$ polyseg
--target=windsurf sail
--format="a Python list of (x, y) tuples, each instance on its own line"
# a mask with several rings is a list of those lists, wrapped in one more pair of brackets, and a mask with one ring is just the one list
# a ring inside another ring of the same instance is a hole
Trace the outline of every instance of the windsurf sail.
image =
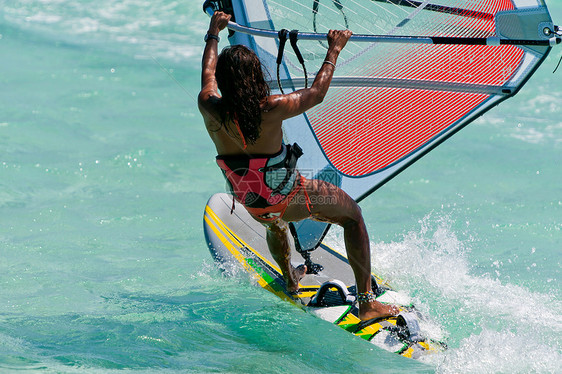
[[(217, 0), (204, 3), (207, 12), (221, 10), (234, 15), (230, 27), (230, 44), (243, 44), (255, 51), (270, 74), (273, 93), (281, 86), (287, 92), (302, 88), (307, 78), (311, 82), (323, 62), (327, 48), (326, 34), (329, 29), (351, 29), (354, 34), (340, 55), (332, 85), (324, 102), (301, 116), (289, 120), (284, 123), (285, 142), (299, 142), (304, 151), (299, 163), (299, 169), (306, 177), (326, 180), (340, 187), (356, 200), (360, 201), (439, 144), (494, 106), (517, 93), (546, 57), (553, 46), (561, 43), (561, 31), (553, 23), (544, 0)], [(302, 251), (316, 248), (327, 231), (326, 224), (307, 220), (291, 226), (297, 245)], [(276, 78), (279, 37), (286, 37), (284, 29), (293, 30), (306, 66), (305, 70), (293, 50), (287, 47)]]

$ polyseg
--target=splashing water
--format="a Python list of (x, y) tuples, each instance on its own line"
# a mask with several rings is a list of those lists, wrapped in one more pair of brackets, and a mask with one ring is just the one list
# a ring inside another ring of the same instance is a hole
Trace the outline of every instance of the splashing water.
[[(407, 290), (413, 298), (418, 309), (445, 330), (449, 350), (439, 355), (425, 357), (422, 361), (435, 365), (437, 371), (444, 373), (485, 373), (489, 371), (506, 373), (555, 372), (562, 366), (562, 355), (560, 351), (562, 344), (562, 303), (550, 294), (534, 292), (521, 286), (502, 282), (486, 274), (478, 276), (470, 264), (469, 256), (473, 239), (460, 240), (452, 228), (454, 221), (447, 215), (437, 216), (430, 214), (420, 220), (420, 230), (407, 232), (400, 241), (388, 243), (372, 243), (374, 271), (399, 291)], [(342, 233), (336, 229), (326, 239), (341, 252), (346, 253), (341, 244)]]

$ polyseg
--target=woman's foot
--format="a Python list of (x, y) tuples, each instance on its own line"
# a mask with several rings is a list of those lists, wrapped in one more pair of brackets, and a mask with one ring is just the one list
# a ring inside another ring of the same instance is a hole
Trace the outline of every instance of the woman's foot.
[(299, 288), (299, 282), (306, 274), (307, 269), (306, 265), (302, 264), (295, 268), (291, 264), (289, 277), (287, 274), (283, 274), (284, 279), (287, 285), (287, 289), (290, 293), (294, 293), (298, 292)]
[(397, 306), (388, 304), (383, 304), (375, 300), (371, 301), (359, 302), (359, 318), (364, 321), (376, 318), (380, 318), (394, 316), (399, 314), (399, 309)]

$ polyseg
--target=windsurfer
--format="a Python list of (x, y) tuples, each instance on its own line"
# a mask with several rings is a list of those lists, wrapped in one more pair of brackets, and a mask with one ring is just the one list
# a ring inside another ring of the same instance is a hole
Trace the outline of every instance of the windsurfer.
[[(357, 284), (360, 319), (364, 320), (398, 314), (397, 307), (377, 302), (371, 289), (371, 265), (369, 239), (359, 205), (342, 190), (332, 184), (319, 180), (306, 179), (295, 170), (291, 170), (283, 180), (275, 186), (267, 185), (263, 176), (271, 159), (282, 157), (282, 163), (300, 155), (292, 149), (283, 145), (282, 121), (298, 115), (322, 102), (329, 88), (335, 68), (337, 58), (351, 36), (351, 31), (330, 30), (328, 34), (328, 49), (325, 60), (310, 88), (303, 89), (284, 95), (271, 95), (258, 58), (251, 50), (242, 46), (229, 47), (218, 54), (219, 32), (227, 26), (231, 16), (221, 12), (215, 12), (211, 19), (202, 62), (202, 88), (197, 100), (208, 132), (215, 145), (218, 154), (217, 161), (231, 185), (235, 197), (244, 204), (252, 216), (267, 227), (266, 239), (271, 253), (281, 269), (289, 290), (298, 291), (300, 279), (306, 274), (306, 267), (302, 265), (296, 268), (291, 265), (288, 222), (310, 218), (343, 226), (346, 250)], [(250, 176), (261, 176), (257, 185), (247, 180)], [(258, 207), (252, 206), (255, 201), (265, 202)]]

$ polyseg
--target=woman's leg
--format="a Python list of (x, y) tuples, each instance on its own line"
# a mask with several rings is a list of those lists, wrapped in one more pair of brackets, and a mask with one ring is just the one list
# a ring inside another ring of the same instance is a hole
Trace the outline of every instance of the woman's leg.
[(301, 265), (295, 268), (291, 265), (291, 253), (288, 232), (288, 223), (278, 218), (273, 221), (267, 221), (254, 217), (266, 227), (266, 239), (270, 253), (279, 266), (281, 270), (289, 292), (296, 292), (299, 288), (299, 282), (306, 273), (306, 265)]
[[(371, 291), (371, 269), (370, 246), (367, 230), (359, 206), (349, 195), (339, 188), (329, 183), (319, 180), (303, 180), (303, 186), (306, 190), (306, 196), (302, 190), (294, 198), (283, 216), (283, 221), (296, 221), (306, 218), (311, 215), (313, 219), (333, 223), (341, 226), (344, 230), (344, 238), (348, 259), (356, 280), (358, 293), (363, 293)], [(376, 301), (359, 302), (360, 316), (362, 320), (397, 314), (398, 310), (395, 306), (384, 305)], [(305, 198), (310, 199), (310, 213), (306, 204)]]

